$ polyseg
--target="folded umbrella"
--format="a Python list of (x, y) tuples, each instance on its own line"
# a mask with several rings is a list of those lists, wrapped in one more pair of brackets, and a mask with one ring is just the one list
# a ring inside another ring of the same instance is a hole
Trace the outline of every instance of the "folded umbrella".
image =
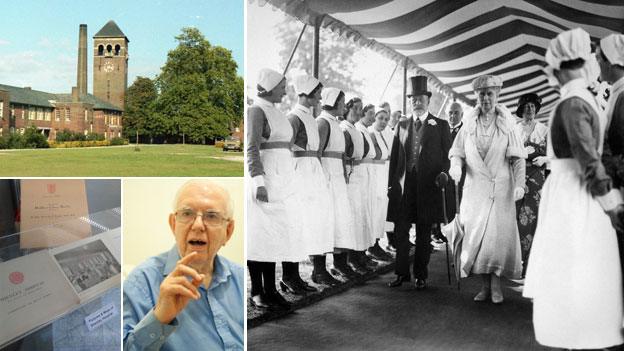
[(463, 226), (461, 223), (460, 214), (460, 205), (458, 184), (456, 184), (455, 189), (456, 215), (452, 222), (446, 225), (441, 228), (442, 233), (446, 236), (447, 240), (451, 243), (454, 268), (458, 286), (458, 290), (460, 289), (461, 267), (461, 256), (463, 239), (465, 234)]
[[(448, 181), (448, 177), (445, 172), (441, 172), (436, 178), (435, 182), (437, 186), (441, 188), (442, 194), (443, 209), (444, 221), (445, 225), (448, 225), (448, 218), (446, 210), (446, 196), (445, 189), (447, 185)], [(441, 238), (445, 244), (446, 255), (447, 271), (447, 276), (449, 284), (451, 284), (450, 269), (449, 265), (448, 240), (446, 237)]]

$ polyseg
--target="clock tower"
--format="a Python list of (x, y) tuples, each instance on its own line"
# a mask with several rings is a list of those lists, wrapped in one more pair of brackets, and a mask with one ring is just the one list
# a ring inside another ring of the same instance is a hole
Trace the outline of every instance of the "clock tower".
[(111, 20), (102, 27), (93, 37), (94, 40), (93, 95), (118, 107), (124, 109), (124, 101), (127, 89), (128, 49), (129, 40), (120, 29), (115, 22)]

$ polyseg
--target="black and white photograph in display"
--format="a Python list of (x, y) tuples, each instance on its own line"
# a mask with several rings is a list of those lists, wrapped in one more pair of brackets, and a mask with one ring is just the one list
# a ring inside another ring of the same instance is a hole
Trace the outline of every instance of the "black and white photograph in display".
[(384, 0), (339, 1), (331, 0), (248, 0), (246, 20), (246, 145), (247, 203), (247, 349), (252, 350), (487, 350), (620, 349), (624, 347), (624, 304), (622, 266), (624, 251), (624, 60), (624, 5), (623, 1), (561, 0), (476, 1)]
[(120, 264), (111, 253), (101, 240), (96, 240), (86, 244), (55, 255), (55, 258), (70, 282), (78, 293), (86, 290), (113, 277), (121, 272)]

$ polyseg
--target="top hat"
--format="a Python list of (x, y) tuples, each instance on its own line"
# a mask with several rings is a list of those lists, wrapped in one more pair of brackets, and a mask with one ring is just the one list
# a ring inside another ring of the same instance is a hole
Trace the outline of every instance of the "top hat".
[(429, 97), (433, 94), (427, 90), (427, 76), (414, 76), (409, 78), (409, 83), (407, 92), (407, 96), (426, 95)]
[(516, 111), (516, 115), (521, 118), (523, 117), (524, 107), (527, 103), (533, 103), (535, 106), (535, 113), (536, 115), (539, 111), (541, 107), (541, 102), (542, 100), (537, 94), (533, 93), (529, 93), (522, 95), (519, 100), (518, 106)]

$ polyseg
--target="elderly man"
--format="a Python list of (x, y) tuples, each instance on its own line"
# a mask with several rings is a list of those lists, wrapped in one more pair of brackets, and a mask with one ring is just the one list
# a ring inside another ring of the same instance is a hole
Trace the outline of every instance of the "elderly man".
[(456, 102), (454, 102), (450, 105), (448, 113), (450, 127), (451, 137), (453, 142), (457, 134), (463, 125), (462, 119), (463, 115), (463, 110), (460, 104)]
[(243, 284), (243, 268), (216, 254), (226, 244), (234, 231), (233, 208), (228, 192), (218, 185), (206, 180), (192, 180), (182, 186), (175, 197), (173, 212), (169, 216), (169, 225), (177, 243), (170, 251), (148, 259), (133, 270), (123, 284), (123, 299), (124, 309), (123, 328), (124, 350), (243, 350), (244, 331)]
[(449, 126), (447, 122), (432, 115), (428, 110), (431, 94), (427, 89), (427, 78), (423, 76), (410, 77), (410, 88), (408, 92), (413, 112), (411, 117), (397, 124), (391, 151), (388, 190), (389, 201), (388, 220), (394, 222), (394, 231), (396, 238), (396, 279), (387, 285), (391, 287), (397, 287), (410, 279), (409, 254), (409, 233), (412, 223), (416, 223), (416, 243), (414, 263), (415, 286), (417, 290), (425, 290), (428, 273), (427, 267), (431, 253), (430, 236), (432, 227), (443, 221), (443, 209), (440, 189), (435, 186), (435, 178), (442, 171), (448, 171), (450, 161), (447, 157), (451, 144)]

